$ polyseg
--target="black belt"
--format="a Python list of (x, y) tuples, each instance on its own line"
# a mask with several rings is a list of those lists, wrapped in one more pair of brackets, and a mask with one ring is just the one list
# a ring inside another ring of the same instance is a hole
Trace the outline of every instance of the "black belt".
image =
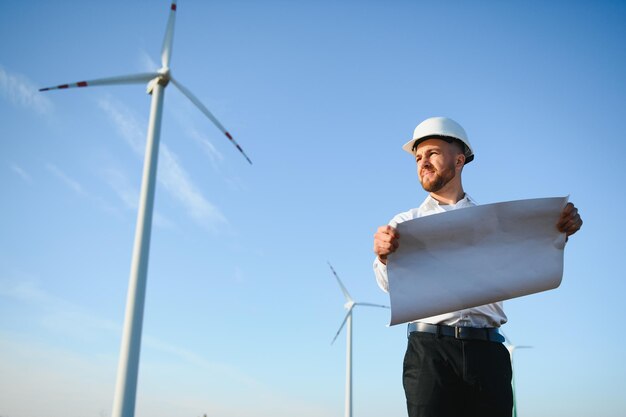
[(453, 338), (464, 340), (481, 340), (501, 343), (505, 341), (503, 335), (498, 332), (498, 329), (494, 328), (457, 327), (453, 326), (431, 324), (419, 322), (413, 322), (408, 324), (408, 333), (419, 332), (430, 333), (442, 336), (455, 337)]

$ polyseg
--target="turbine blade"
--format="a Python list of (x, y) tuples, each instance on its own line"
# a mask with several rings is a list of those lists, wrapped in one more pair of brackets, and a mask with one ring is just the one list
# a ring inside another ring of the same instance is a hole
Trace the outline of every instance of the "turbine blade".
[(251, 164), (253, 164), (241, 147), (233, 138), (230, 134), (205, 106), (186, 88), (178, 82), (173, 78), (170, 78), (170, 80), (183, 94), (205, 114), (215, 125), (218, 129), (224, 133), (225, 135), (247, 160)]
[(169, 68), (169, 64), (172, 52), (173, 44), (173, 40), (175, 21), (175, 13), (177, 9), (176, 0), (173, 0), (170, 7), (170, 12), (166, 28), (166, 31), (163, 43), (161, 56), (162, 64), (163, 68)]
[(353, 307), (351, 307), (348, 311), (341, 324), (333, 339), (332, 340), (331, 345), (335, 343), (334, 342), (337, 338), (344, 326), (349, 316), (351, 315)]
[(374, 307), (385, 308), (389, 309), (390, 308), (389, 306), (376, 304), (370, 303), (365, 303), (357, 302), (359, 303), (355, 303), (355, 305), (367, 306)]
[(329, 261), (328, 264), (340, 287), (345, 297), (348, 302), (353, 301), (353, 300), (349, 293), (347, 289), (343, 284), (338, 276), (338, 275), (330, 263)]
[(142, 73), (138, 74), (134, 74), (121, 76), (111, 77), (66, 84), (38, 89), (41, 91), (46, 91), (58, 89), (63, 89), (79, 87), (83, 87), (105, 85), (128, 84), (141, 83), (145, 83), (158, 76), (158, 73)]

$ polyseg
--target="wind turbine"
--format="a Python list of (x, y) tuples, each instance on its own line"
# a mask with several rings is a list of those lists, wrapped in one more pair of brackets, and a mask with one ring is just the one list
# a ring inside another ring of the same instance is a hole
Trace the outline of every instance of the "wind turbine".
[(148, 129), (142, 181), (128, 291), (124, 326), (122, 338), (112, 417), (134, 417), (145, 295), (156, 176), (164, 91), (170, 81), (195, 105), (199, 108), (242, 154), (250, 164), (252, 163), (243, 150), (230, 134), (205, 106), (186, 88), (172, 77), (170, 69), (170, 62), (172, 51), (176, 9), (176, 2), (172, 0), (161, 55), (162, 67), (155, 72), (126, 75), (60, 85), (39, 89), (43, 91), (103, 85), (147, 83), (147, 93), (152, 95), (151, 108)]
[(505, 346), (509, 352), (511, 361), (512, 373), (512, 381), (511, 379), (513, 398), (513, 412), (512, 417), (517, 417), (517, 403), (515, 381), (514, 361), (513, 359), (515, 350), (520, 349), (528, 348), (532, 348), (532, 346), (522, 345), (516, 345), (512, 344), (509, 338), (501, 331), (505, 338)]
[(352, 312), (355, 306), (364, 306), (384, 308), (389, 308), (388, 306), (369, 303), (355, 302), (352, 298), (329, 261), (328, 264), (332, 272), (335, 277), (340, 288), (343, 293), (346, 300), (344, 307), (347, 311), (347, 313), (331, 343), (332, 345), (347, 322), (346, 362), (345, 410), (344, 417), (352, 417)]

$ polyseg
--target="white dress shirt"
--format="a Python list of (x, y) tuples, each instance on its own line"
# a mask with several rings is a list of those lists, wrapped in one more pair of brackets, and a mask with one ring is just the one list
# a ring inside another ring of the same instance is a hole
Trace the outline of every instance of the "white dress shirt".
[[(502, 302), (494, 303), (430, 317), (419, 320), (417, 321), (433, 324), (443, 324), (453, 326), (465, 326), (482, 328), (485, 327), (499, 327), (507, 321)], [(440, 205), (438, 201), (433, 198), (429, 195), (419, 207), (396, 215), (388, 224), (395, 228), (399, 223), (421, 217), (446, 211), (459, 209), (477, 205), (466, 193), (465, 197), (454, 205)], [(377, 282), (379, 286), (383, 291), (388, 292), (388, 286), (387, 267), (376, 257), (373, 266)], [(399, 243), (403, 242), (400, 236)]]

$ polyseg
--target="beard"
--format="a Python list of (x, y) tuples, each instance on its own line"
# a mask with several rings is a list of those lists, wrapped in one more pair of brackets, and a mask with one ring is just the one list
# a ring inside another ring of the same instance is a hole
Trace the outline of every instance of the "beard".
[(430, 192), (438, 192), (446, 185), (455, 177), (455, 170), (454, 163), (452, 163), (447, 166), (442, 169), (443, 170), (437, 171), (434, 167), (431, 169), (424, 169), (423, 172), (434, 174), (426, 178), (423, 174), (419, 179), (422, 186), (425, 191)]

